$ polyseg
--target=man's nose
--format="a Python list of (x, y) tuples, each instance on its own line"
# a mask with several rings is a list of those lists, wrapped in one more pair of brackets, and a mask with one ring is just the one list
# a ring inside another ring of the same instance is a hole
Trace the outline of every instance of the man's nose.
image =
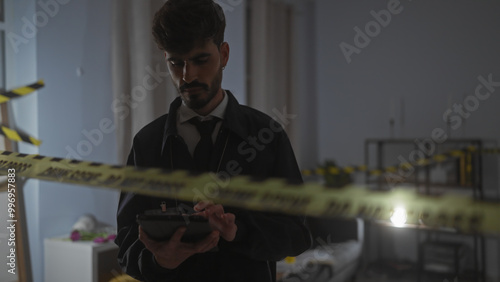
[(186, 83), (190, 83), (196, 80), (197, 78), (197, 71), (196, 67), (194, 67), (188, 62), (187, 61), (184, 65), (183, 72), (183, 79)]

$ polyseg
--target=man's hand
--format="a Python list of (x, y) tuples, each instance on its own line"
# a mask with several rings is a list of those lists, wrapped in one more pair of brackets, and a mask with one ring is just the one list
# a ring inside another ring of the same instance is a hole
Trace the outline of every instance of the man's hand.
[(236, 235), (237, 230), (237, 226), (235, 223), (235, 215), (231, 213), (224, 213), (223, 205), (215, 205), (211, 202), (200, 202), (194, 206), (194, 210), (198, 212), (197, 214), (207, 218), (212, 229), (220, 232), (220, 236), (229, 242), (233, 241)]
[(169, 240), (160, 242), (150, 239), (139, 225), (139, 239), (142, 241), (146, 248), (152, 252), (158, 264), (164, 268), (171, 269), (175, 269), (188, 258), (194, 254), (206, 252), (217, 246), (220, 235), (218, 231), (214, 231), (202, 240), (194, 243), (187, 243), (181, 242), (181, 239), (186, 230), (186, 227), (179, 227)]

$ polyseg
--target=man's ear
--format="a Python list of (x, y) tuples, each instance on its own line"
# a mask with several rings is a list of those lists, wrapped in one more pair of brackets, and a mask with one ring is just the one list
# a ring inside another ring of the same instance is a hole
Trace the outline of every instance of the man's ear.
[(221, 45), (220, 50), (221, 60), (221, 64), (224, 68), (227, 64), (229, 59), (230, 50), (229, 45), (227, 42), (223, 42)]

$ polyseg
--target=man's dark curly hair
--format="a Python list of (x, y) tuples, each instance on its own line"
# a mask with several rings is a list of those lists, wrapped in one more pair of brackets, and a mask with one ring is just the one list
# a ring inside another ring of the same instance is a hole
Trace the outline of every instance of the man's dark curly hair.
[(224, 39), (224, 34), (226, 23), (224, 13), (221, 7), (212, 0), (168, 0), (163, 6), (155, 15), (153, 23), (153, 34), (159, 48), (162, 50), (179, 54), (185, 54), (200, 44), (203, 44), (206, 40), (211, 39), (219, 48)]

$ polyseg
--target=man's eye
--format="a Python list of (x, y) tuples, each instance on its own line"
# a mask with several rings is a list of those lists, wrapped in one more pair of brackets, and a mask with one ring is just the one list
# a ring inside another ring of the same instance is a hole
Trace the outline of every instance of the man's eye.
[(203, 58), (205, 59), (197, 59), (193, 62), (197, 65), (201, 65), (204, 64), (208, 62), (208, 58)]
[(175, 67), (181, 67), (185, 64), (181, 61), (170, 61), (171, 65)]

